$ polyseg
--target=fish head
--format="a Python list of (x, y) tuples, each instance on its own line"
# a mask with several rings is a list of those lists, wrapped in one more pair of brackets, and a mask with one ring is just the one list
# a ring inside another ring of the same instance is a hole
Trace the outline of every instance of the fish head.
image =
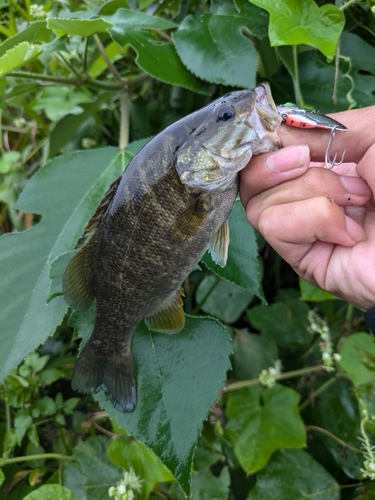
[(189, 191), (223, 191), (231, 187), (237, 180), (237, 173), (247, 165), (253, 155), (278, 149), (281, 145), (276, 130), (282, 120), (278, 112), (267, 83), (263, 83), (253, 90), (245, 90), (232, 92), (220, 98), (196, 113), (195, 122), (199, 124), (189, 132), (189, 137), (177, 152), (176, 168), (182, 182)]

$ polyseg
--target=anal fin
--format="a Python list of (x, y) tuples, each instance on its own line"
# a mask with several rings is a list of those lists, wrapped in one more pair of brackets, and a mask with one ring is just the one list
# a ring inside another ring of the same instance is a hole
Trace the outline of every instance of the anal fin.
[(185, 321), (185, 316), (183, 308), (183, 302), (181, 297), (184, 296), (183, 288), (179, 288), (174, 294), (149, 316), (145, 318), (146, 325), (151, 330), (158, 332), (170, 334), (176, 333), (184, 327)]
[(215, 235), (215, 238), (210, 247), (209, 251), (214, 262), (221, 266), (221, 267), (225, 267), (226, 263), (227, 263), (229, 242), (230, 237), (229, 226), (228, 220), (226, 220)]

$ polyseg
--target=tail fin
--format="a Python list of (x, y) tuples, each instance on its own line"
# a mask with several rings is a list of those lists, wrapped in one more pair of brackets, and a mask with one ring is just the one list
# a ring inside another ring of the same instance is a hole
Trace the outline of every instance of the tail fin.
[(130, 412), (134, 410), (137, 404), (135, 374), (133, 360), (130, 347), (123, 352), (117, 352), (111, 357), (106, 357), (100, 345), (96, 346), (90, 338), (80, 355), (72, 375), (72, 388), (83, 393), (93, 394), (103, 389), (110, 399), (113, 404), (119, 411), (126, 412)]

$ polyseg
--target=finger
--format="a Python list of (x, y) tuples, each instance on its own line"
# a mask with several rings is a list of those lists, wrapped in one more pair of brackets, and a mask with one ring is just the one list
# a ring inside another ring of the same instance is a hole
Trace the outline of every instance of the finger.
[(297, 177), (303, 174), (308, 169), (310, 161), (309, 150), (307, 146), (303, 145), (299, 146), (290, 146), (271, 153), (261, 155), (254, 157), (248, 165), (241, 171), (240, 190), (240, 195), (242, 203), (246, 205), (249, 199), (255, 195), (276, 185)]
[(352, 206), (362, 206), (372, 197), (372, 191), (364, 180), (358, 177), (346, 176), (340, 176), (329, 170), (320, 168), (309, 168), (304, 174), (295, 179), (269, 189), (248, 200), (246, 207), (246, 212), (250, 223), (257, 229), (261, 213), (271, 206), (287, 204), (307, 200), (311, 198), (322, 197), (333, 200), (338, 205), (343, 207)]
[[(348, 132), (337, 132), (334, 139), (332, 149), (332, 153), (338, 153), (338, 157), (341, 157), (342, 152), (346, 149), (345, 161), (358, 163), (367, 150), (375, 141), (375, 129), (373, 125), (375, 117), (375, 106), (337, 113), (331, 115), (334, 119), (347, 126)], [(329, 130), (295, 128), (285, 125), (279, 127), (278, 132), (283, 146), (288, 146), (294, 144), (307, 144), (310, 149), (312, 161), (324, 161), (325, 153), (330, 136)]]
[(374, 143), (366, 152), (363, 157), (359, 162), (357, 166), (357, 172), (359, 176), (366, 180), (374, 194), (375, 192), (375, 145)]
[[(259, 220), (259, 230), (272, 247), (300, 274), (311, 280), (313, 279), (322, 286), (322, 281), (316, 273), (324, 272), (325, 268), (328, 263), (334, 245), (340, 245), (344, 247), (350, 247), (364, 239), (364, 231), (358, 224), (344, 214), (338, 206), (327, 198), (320, 197), (282, 205), (271, 206), (262, 213)], [(317, 245), (316, 242), (323, 242)], [(315, 245), (315, 255), (313, 252)]]

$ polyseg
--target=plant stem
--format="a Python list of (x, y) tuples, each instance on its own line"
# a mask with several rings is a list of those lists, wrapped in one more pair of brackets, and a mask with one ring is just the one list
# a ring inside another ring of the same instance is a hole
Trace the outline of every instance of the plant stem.
[(6, 419), (6, 431), (7, 433), (10, 432), (11, 428), (11, 423), (10, 408), (9, 404), (5, 401), (5, 405)]
[(89, 38), (91, 37), (87, 37), (86, 39), (84, 51), (83, 64), (83, 74), (86, 74), (87, 68), (87, 60), (88, 52)]
[(303, 99), (300, 87), (299, 75), (297, 51), (297, 45), (293, 45), (292, 49), (293, 51), (294, 74), (293, 81), (295, 97), (297, 105), (301, 107), (304, 107)]
[(52, 453), (46, 453), (44, 454), (40, 454), (18, 457), (17, 457), (6, 459), (0, 459), (0, 467), (14, 463), (36, 460), (45, 459), (51, 459), (68, 460), (72, 460), (74, 459), (70, 456), (60, 454)]
[(114, 90), (119, 90), (123, 85), (117, 82), (105, 82), (91, 79), (86, 77), (82, 77), (81, 79), (73, 79), (58, 77), (23, 71), (16, 71), (10, 72), (7, 76), (43, 81), (50, 83), (65, 85), (70, 85), (78, 87), (85, 85), (97, 89)]
[(317, 426), (312, 425), (308, 425), (307, 427), (306, 425), (306, 430), (311, 430), (319, 432), (328, 436), (336, 441), (342, 445), (353, 451), (353, 452), (363, 454), (363, 451), (350, 445), (343, 441), (339, 438), (328, 431), (324, 429)]
[(346, 3), (339, 8), (342, 12), (343, 11), (348, 7), (353, 4), (358, 2), (360, 0), (348, 0)]
[[(333, 377), (319, 387), (313, 394), (314, 398), (316, 398), (337, 381), (337, 377)], [(308, 397), (298, 408), (301, 413), (306, 407), (310, 406), (311, 401)]]
[(124, 81), (117, 71), (115, 67), (112, 63), (108, 56), (104, 47), (98, 35), (96, 34), (93, 36), (96, 43), (100, 52), (108, 67), (108, 68), (111, 72), (116, 80), (124, 85)]
[(128, 144), (129, 136), (129, 121), (128, 98), (128, 93), (125, 89), (121, 94), (121, 113), (120, 117), (121, 121), (120, 126), (120, 131), (119, 146), (121, 151), (123, 152)]
[[(314, 365), (316, 366), (307, 367), (302, 369), (286, 372), (279, 375), (275, 376), (276, 381), (288, 379), (297, 377), (305, 375), (322, 370), (322, 365)], [(260, 384), (261, 383), (259, 379), (250, 379), (252, 380), (247, 380), (233, 383), (226, 386), (223, 390), (224, 392), (228, 392)]]
[(354, 305), (349, 303), (347, 309), (346, 318), (344, 318), (348, 321), (351, 320), (353, 316), (354, 306)]

